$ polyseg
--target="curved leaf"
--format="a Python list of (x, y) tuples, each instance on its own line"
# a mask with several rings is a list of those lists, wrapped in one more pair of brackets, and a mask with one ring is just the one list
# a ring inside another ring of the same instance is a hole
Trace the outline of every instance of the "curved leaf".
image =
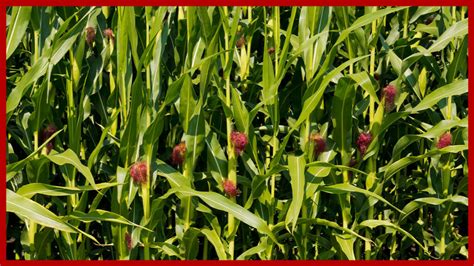
[(65, 151), (66, 152), (47, 155), (45, 155), (45, 156), (54, 163), (58, 165), (70, 164), (74, 166), (86, 179), (92, 186), (95, 190), (98, 190), (91, 172), (90, 171), (86, 166), (81, 163), (78, 157), (75, 152), (70, 149), (69, 149)]
[(368, 227), (373, 229), (374, 228), (380, 226), (392, 228), (398, 231), (412, 240), (422, 249), (423, 249), (425, 253), (429, 253), (429, 250), (423, 245), (414, 237), (408, 232), (400, 227), (388, 221), (382, 220), (365, 220), (359, 224), (359, 227)]
[(331, 115), (333, 119), (334, 130), (333, 137), (342, 155), (342, 164), (347, 165), (350, 160), (350, 149), (352, 137), (352, 113), (355, 95), (354, 82), (346, 78), (341, 78), (336, 87), (334, 97)]
[(452, 145), (439, 150), (437, 149), (433, 150), (421, 155), (415, 156), (408, 156), (394, 162), (387, 166), (380, 169), (381, 172), (385, 171), (384, 176), (385, 179), (388, 179), (402, 169), (411, 164), (425, 158), (430, 157), (437, 154), (452, 153), (457, 153), (461, 151), (467, 150), (467, 145)]
[(134, 223), (128, 220), (122, 216), (113, 212), (111, 212), (104, 210), (98, 209), (88, 213), (84, 213), (79, 211), (75, 211), (65, 217), (65, 219), (70, 220), (72, 219), (87, 223), (92, 222), (100, 221), (104, 221), (123, 224), (138, 227), (145, 230), (152, 232), (153, 231), (143, 226)]
[(336, 194), (341, 194), (345, 193), (350, 192), (360, 193), (366, 195), (366, 196), (375, 198), (381, 201), (400, 212), (403, 213), (403, 211), (399, 209), (382, 197), (375, 193), (361, 188), (356, 187), (350, 184), (344, 183), (340, 183), (342, 184), (338, 184), (327, 186), (320, 186), (319, 191)]
[(439, 51), (443, 49), (455, 38), (461, 37), (467, 34), (468, 32), (468, 19), (466, 19), (458, 22), (453, 25), (449, 28), (432, 44), (428, 50), (431, 53)]
[(237, 219), (257, 229), (258, 231), (267, 235), (276, 243), (279, 244), (276, 238), (264, 220), (249, 211), (241, 206), (233, 202), (229, 199), (222, 195), (218, 194), (214, 192), (202, 192), (194, 190), (186, 186), (185, 186), (174, 189), (170, 189), (163, 197), (167, 197), (171, 194), (179, 193), (180, 194), (198, 197), (211, 207), (215, 209), (221, 210), (233, 215)]
[(8, 28), (6, 43), (6, 60), (10, 57), (16, 49), (20, 43), (27, 29), (29, 23), (32, 7), (22, 6), (17, 7), (12, 7), (12, 19)]
[(290, 177), (291, 177), (292, 197), (291, 203), (287, 212), (285, 220), (285, 223), (288, 229), (288, 224), (292, 223), (292, 229), (287, 231), (294, 232), (298, 218), (303, 202), (305, 195), (305, 163), (306, 165), (304, 154), (297, 157), (293, 155), (288, 155), (288, 166)]
[(225, 250), (226, 250), (221, 240), (221, 239), (215, 230), (210, 230), (206, 228), (201, 230), (201, 233), (206, 236), (206, 237), (209, 241), (214, 247), (219, 260), (227, 260), (228, 258)]
[(426, 96), (417, 106), (410, 110), (413, 114), (414, 113), (430, 108), (434, 105), (438, 103), (441, 99), (446, 98), (450, 96), (455, 96), (464, 94), (468, 92), (468, 79), (458, 80), (438, 88)]
[(453, 196), (451, 196), (447, 198), (443, 199), (431, 197), (421, 198), (414, 199), (414, 200), (410, 202), (403, 208), (404, 214), (400, 216), (399, 221), (400, 224), (404, 222), (404, 221), (411, 213), (427, 204), (437, 206), (441, 205), (446, 202), (453, 202), (468, 206), (468, 198), (463, 196), (457, 195)]
[[(45, 195), (50, 196), (66, 196), (81, 193), (81, 192), (95, 190), (92, 186), (73, 187), (69, 187), (57, 186), (41, 183), (31, 183), (20, 187), (16, 193), (27, 198), (30, 198), (37, 194)], [(101, 183), (96, 185), (97, 189), (102, 189), (116, 186), (118, 183)]]
[(65, 222), (53, 213), (41, 205), (8, 189), (7, 188), (6, 209), (7, 212), (12, 212), (20, 216), (31, 220), (37, 223), (47, 227), (53, 228), (58, 230), (72, 233), (76, 232), (72, 227), (72, 226)]

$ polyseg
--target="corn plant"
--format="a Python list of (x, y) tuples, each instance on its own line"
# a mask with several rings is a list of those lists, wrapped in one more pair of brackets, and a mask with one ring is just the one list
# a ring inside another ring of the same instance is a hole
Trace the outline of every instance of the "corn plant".
[(58, 259), (76, 260), (135, 259), (153, 260), (216, 259), (223, 260), (276, 259), (335, 260), (412, 259), (467, 259), (467, 147), (467, 74), (468, 20), (466, 7), (56, 7), (21, 7), (7, 7), (6, 63), (7, 67), (6, 121), (7, 145), (6, 207), (8, 259), (27, 260)]

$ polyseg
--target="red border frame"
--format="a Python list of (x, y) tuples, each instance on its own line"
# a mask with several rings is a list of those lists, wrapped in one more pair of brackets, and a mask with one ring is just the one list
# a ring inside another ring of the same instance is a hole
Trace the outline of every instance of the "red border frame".
[[(69, 266), (96, 265), (102, 264), (111, 265), (129, 265), (137, 263), (144, 265), (166, 264), (167, 266), (192, 264), (199, 265), (217, 265), (221, 264), (234, 265), (258, 265), (272, 265), (277, 263), (281, 265), (361, 265), (368, 266), (380, 263), (386, 263), (390, 265), (418, 265), (429, 264), (433, 266), (440, 265), (474, 265), (474, 241), (473, 237), (474, 219), (474, 214), (472, 210), (474, 203), (474, 181), (470, 181), (468, 187), (468, 196), (469, 209), (468, 220), (468, 235), (472, 236), (468, 240), (469, 259), (461, 261), (433, 261), (429, 260), (417, 261), (400, 260), (396, 261), (383, 261), (379, 260), (369, 261), (347, 261), (343, 260), (325, 261), (286, 261), (282, 260), (274, 261), (165, 261), (68, 261)], [(416, 6), (468, 6), (468, 13), (474, 6), (474, 1), (464, 0), (416, 0), (392, 0), (383, 2), (375, 0), (332, 0), (331, 2), (319, 0), (280, 0), (276, 1), (254, 0), (226, 0), (218, 4), (232, 6), (237, 5), (266, 6), (277, 5), (281, 6), (296, 5), (308, 5), (317, 6), (328, 5), (355, 6), (372, 5), (377, 6), (381, 4), (385, 5), (412, 6), (416, 3)], [(13, 6), (83, 6), (100, 4), (104, 6), (120, 6), (153, 5), (171, 6), (178, 5), (198, 6), (217, 5), (215, 0), (139, 0), (130, 1), (122, 0), (95, 0), (70, 0), (66, 2), (59, 0), (40, 1), (36, 0), (6, 0), (0, 3), (0, 28), (2, 36), (6, 36), (6, 6)], [(6, 206), (6, 193), (0, 193), (0, 234), (1, 238), (0, 243), (0, 265), (16, 265), (20, 266), (33, 265), (49, 265), (58, 261), (22, 261), (6, 260), (6, 224), (5, 220)], [(6, 130), (6, 42), (0, 42), (0, 61), (5, 63), (0, 63), (0, 75), (2, 80), (0, 87), (0, 123)], [(6, 185), (5, 179), (6, 175), (6, 157), (0, 155), (0, 191), (5, 191)], [(468, 108), (474, 110), (474, 91), (469, 88), (468, 97)], [(468, 126), (469, 147), (474, 149), (474, 139), (472, 129)], [(0, 154), (6, 155), (6, 136), (5, 132), (4, 141), (0, 141)], [(474, 62), (472, 58), (468, 63), (468, 76), (472, 76), (474, 72)], [(469, 33), (468, 38), (469, 47), (468, 54), (473, 51), (474, 37)], [(474, 159), (469, 152), (468, 163), (468, 169), (474, 168)], [(468, 124), (474, 124), (474, 115), (468, 117)], [(469, 22), (469, 31), (474, 28), (474, 22), (471, 18)], [(470, 88), (473, 82), (469, 82)]]

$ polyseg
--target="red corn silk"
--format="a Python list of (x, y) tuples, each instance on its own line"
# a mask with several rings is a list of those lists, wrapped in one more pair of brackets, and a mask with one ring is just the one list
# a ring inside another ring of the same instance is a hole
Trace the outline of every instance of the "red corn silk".
[(366, 151), (372, 140), (372, 135), (369, 133), (371, 132), (362, 132), (359, 136), (356, 142), (358, 149), (362, 156), (364, 155)]
[(140, 161), (142, 162), (138, 162), (132, 165), (130, 169), (130, 175), (132, 178), (135, 184), (145, 184), (147, 181), (148, 172), (147, 165), (145, 161)]
[(326, 142), (324, 138), (319, 134), (318, 133), (314, 133), (310, 135), (310, 141), (312, 141), (314, 145), (314, 154), (316, 157), (320, 154), (325, 151), (326, 147)]
[(437, 148), (440, 149), (444, 148), (452, 144), (452, 136), (450, 132), (447, 132), (442, 135), (441, 135), (437, 144), (436, 145)]
[(385, 111), (388, 112), (392, 111), (394, 109), (395, 105), (395, 98), (397, 93), (397, 89), (394, 85), (390, 84), (389, 83), (382, 91), (382, 96), (385, 100)]
[(233, 131), (231, 134), (231, 140), (234, 148), (237, 155), (241, 155), (241, 154), (245, 148), (245, 147), (248, 143), (248, 139), (245, 133), (241, 132)]
[(227, 179), (225, 179), (222, 184), (223, 186), (224, 191), (226, 195), (230, 197), (234, 197), (238, 196), (241, 192), (240, 191), (235, 184), (231, 180)]
[(245, 36), (243, 35), (237, 40), (236, 45), (237, 46), (235, 47), (240, 48), (245, 45), (246, 41)]
[[(43, 143), (53, 135), (57, 130), (56, 126), (54, 124), (50, 124), (45, 128), (44, 128), (41, 134), (41, 140)], [(54, 137), (53, 139), (49, 141), (46, 145), (46, 149), (48, 155), (53, 148), (54, 146)]]
[(353, 157), (352, 157), (349, 163), (349, 167), (353, 167), (357, 164), (357, 160)]
[(87, 27), (86, 30), (86, 41), (89, 46), (92, 46), (93, 41), (94, 42), (96, 34), (96, 31), (94, 27)]
[(126, 232), (125, 235), (125, 239), (126, 245), (129, 251), (133, 248), (133, 243), (131, 235), (129, 232)]
[(171, 157), (171, 163), (174, 165), (180, 165), (184, 162), (186, 153), (186, 146), (185, 142), (181, 142), (180, 144), (176, 145), (173, 149)]
[[(352, 157), (349, 163), (349, 167), (351, 167), (351, 168), (355, 166), (357, 164), (357, 160), (353, 157)], [(352, 178), (353, 174), (353, 172), (351, 171), (349, 171), (349, 177)]]
[(115, 39), (115, 36), (112, 29), (110, 28), (106, 28), (108, 29), (105, 29), (103, 33), (104, 33), (104, 35), (107, 39), (112, 41), (112, 43)]

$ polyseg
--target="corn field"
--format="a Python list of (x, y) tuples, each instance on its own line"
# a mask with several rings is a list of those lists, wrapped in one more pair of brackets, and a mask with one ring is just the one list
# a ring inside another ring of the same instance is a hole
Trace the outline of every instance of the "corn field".
[(468, 115), (467, 90), (468, 24), (467, 7), (80, 7), (23, 7), (7, 7), (6, 28), (6, 104), (7, 164), (6, 189), (7, 259), (14, 260), (339, 260), (400, 260), (467, 259)]

